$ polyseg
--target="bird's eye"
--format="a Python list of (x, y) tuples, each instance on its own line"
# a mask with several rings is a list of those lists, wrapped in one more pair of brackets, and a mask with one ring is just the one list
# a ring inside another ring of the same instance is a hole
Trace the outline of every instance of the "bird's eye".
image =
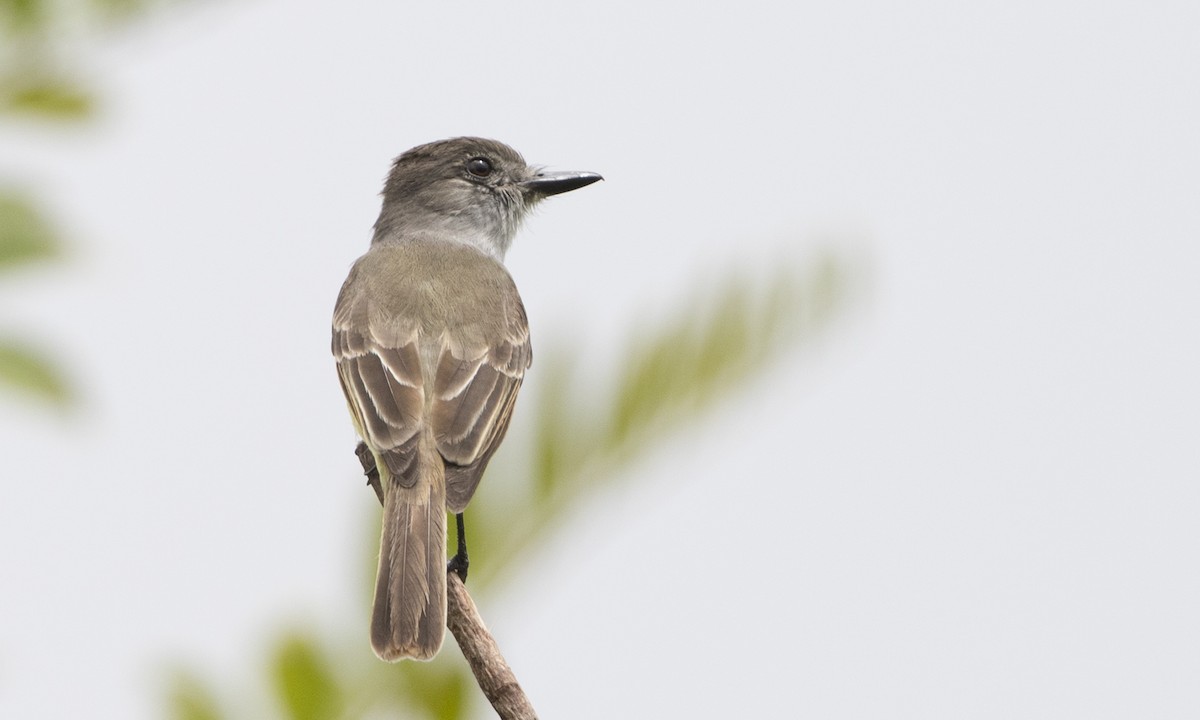
[(477, 157), (468, 160), (466, 166), (469, 172), (474, 176), (482, 178), (487, 177), (492, 173), (493, 169), (492, 163), (488, 159), (481, 157)]

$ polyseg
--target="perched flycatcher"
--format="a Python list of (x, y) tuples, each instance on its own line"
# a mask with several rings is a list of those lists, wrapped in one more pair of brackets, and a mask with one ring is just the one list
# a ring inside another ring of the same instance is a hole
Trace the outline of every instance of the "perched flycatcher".
[(507, 429), (515, 399), (532, 354), (524, 305), (502, 261), (523, 218), (540, 199), (600, 181), (599, 174), (584, 172), (543, 172), (528, 165), (514, 149), (493, 140), (463, 137), (418, 146), (397, 157), (387, 179), (370, 249), (354, 264), (338, 298), (333, 319), (332, 349), (353, 422), (375, 461), (383, 510), (382, 538), (371, 628), (372, 647), (382, 660), (431, 659), (442, 645), (446, 620), (446, 513), (462, 514)]

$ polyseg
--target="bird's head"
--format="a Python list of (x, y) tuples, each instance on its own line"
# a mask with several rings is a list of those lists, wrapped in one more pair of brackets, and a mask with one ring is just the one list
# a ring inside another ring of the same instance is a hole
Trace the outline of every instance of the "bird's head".
[(602, 179), (599, 174), (588, 172), (548, 172), (527, 164), (520, 154), (505, 144), (489, 139), (462, 137), (425, 144), (411, 149), (395, 159), (383, 191), (383, 207), (375, 228), (375, 241), (425, 236), (472, 244), (501, 261), (526, 213), (538, 202), (548, 196), (580, 188)]

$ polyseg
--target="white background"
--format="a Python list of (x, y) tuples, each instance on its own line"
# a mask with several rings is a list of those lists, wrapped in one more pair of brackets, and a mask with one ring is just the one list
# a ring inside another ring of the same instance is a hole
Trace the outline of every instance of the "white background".
[(2, 327), (38, 338), (68, 359), (84, 400), (69, 418), (0, 403), (0, 718), (156, 717), (171, 663), (186, 662), (228, 686), (252, 688), (269, 640), (291, 624), (344, 618), (347, 633), (362, 618), (363, 569), (356, 564), (371, 503), (348, 452), (354, 440), (327, 351), (331, 304), (350, 264), (366, 247), (389, 158), (417, 143), (466, 133), (498, 138), (552, 168), (601, 171), (608, 182), (545, 203), (508, 256), (538, 338), (572, 338), (608, 359), (635, 318), (661, 314), (702, 275), (811, 256), (820, 238), (847, 238), (846, 253), (869, 259), (871, 289), (816, 351), (783, 361), (713, 422), (665, 444), (528, 564), (484, 611), (543, 717), (1179, 718), (1200, 716), (1200, 445), (1200, 12), (1194, 2), (640, 3), (295, 3), (249, 0), (178, 7), (79, 53), (108, 100), (101, 119), (83, 131), (4, 127), (4, 167), (47, 201), (73, 245), (67, 264), (5, 280), (0, 299)]

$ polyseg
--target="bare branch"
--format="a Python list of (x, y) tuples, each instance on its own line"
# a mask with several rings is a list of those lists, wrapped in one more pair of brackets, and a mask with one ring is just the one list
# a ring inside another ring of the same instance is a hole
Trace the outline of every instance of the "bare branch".
[(537, 720), (537, 715), (479, 614), (475, 605), (465, 586), (456, 573), (449, 571), (447, 584), (448, 604), (448, 615), (447, 624), (469, 664), (481, 689), (502, 720)]

